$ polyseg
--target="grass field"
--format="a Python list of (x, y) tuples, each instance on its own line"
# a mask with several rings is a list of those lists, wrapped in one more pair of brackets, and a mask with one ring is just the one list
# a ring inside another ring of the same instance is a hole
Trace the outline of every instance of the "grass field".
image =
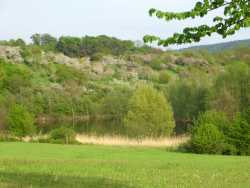
[(233, 187), (242, 188), (246, 188), (250, 187), (250, 157), (238, 157), (197, 155), (169, 152), (162, 148), (120, 147), (87, 145), (79, 146), (72, 146), (24, 143), (0, 143), (0, 187), (33, 187), (56, 187), (60, 188), (67, 187), (76, 188), (80, 187), (93, 188), (171, 188), (173, 187), (180, 188), (184, 187), (189, 188), (229, 188)]

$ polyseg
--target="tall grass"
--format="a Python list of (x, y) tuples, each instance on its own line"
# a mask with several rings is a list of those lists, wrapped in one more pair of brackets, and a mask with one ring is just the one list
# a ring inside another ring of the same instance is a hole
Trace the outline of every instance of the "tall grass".
[(115, 146), (140, 146), (159, 147), (176, 147), (180, 145), (181, 144), (186, 143), (189, 139), (189, 137), (185, 136), (167, 138), (163, 138), (155, 139), (151, 138), (137, 139), (132, 139), (127, 137), (115, 136), (92, 136), (79, 134), (76, 136), (76, 140), (81, 143), (84, 144), (106, 145)]

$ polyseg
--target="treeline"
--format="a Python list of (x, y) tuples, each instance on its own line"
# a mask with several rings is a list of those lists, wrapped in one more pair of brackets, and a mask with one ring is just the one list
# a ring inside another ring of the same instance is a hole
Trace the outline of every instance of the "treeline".
[[(128, 40), (121, 40), (116, 38), (103, 35), (97, 36), (96, 37), (90, 36), (81, 37), (63, 36), (59, 38), (54, 37), (49, 34), (35, 34), (31, 36), (32, 42), (32, 47), (38, 47), (44, 51), (61, 52), (67, 56), (72, 57), (79, 58), (88, 56), (93, 60), (98, 60), (104, 55), (111, 55), (116, 56), (123, 55), (127, 53), (136, 52), (153, 52), (158, 50), (151, 48), (147, 46), (142, 43), (140, 46), (136, 46), (135, 42)], [(7, 45), (15, 46), (19, 46), (25, 49), (25, 46), (29, 46), (21, 39), (16, 39), (18, 40), (2, 41), (1, 40), (0, 44)]]

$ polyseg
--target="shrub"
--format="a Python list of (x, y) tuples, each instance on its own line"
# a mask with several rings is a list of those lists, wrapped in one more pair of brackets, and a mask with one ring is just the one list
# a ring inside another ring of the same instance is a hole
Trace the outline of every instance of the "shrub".
[(171, 78), (168, 72), (166, 71), (161, 71), (159, 77), (159, 79), (160, 83), (165, 84), (167, 84), (170, 80)]
[(7, 123), (8, 129), (10, 132), (12, 134), (16, 136), (21, 137), (29, 135), (32, 135), (35, 131), (34, 121), (34, 117), (25, 107), (21, 105), (15, 104), (14, 107), (13, 105), (9, 111), (7, 118)]
[(100, 53), (96, 53), (92, 55), (91, 54), (90, 60), (93, 61), (101, 61), (104, 55), (105, 54)]
[(63, 144), (71, 144), (76, 142), (75, 137), (76, 135), (74, 130), (69, 128), (64, 127), (60, 127), (60, 128), (55, 129), (51, 131), (50, 136), (50, 142), (54, 143)]
[(250, 111), (245, 111), (247, 112), (239, 114), (232, 123), (229, 122), (225, 114), (220, 112), (213, 111), (209, 111), (201, 114), (195, 123), (195, 127), (193, 128), (191, 140), (189, 144), (185, 145), (184, 149), (197, 153), (221, 154), (228, 155), (250, 155), (250, 128), (249, 119)]
[(227, 117), (223, 112), (213, 111), (207, 111), (200, 115), (199, 116), (195, 122), (195, 126), (199, 126), (199, 125), (208, 123), (211, 124), (215, 125), (218, 129), (224, 133), (226, 133), (228, 130), (230, 126), (230, 123)]
[(223, 145), (224, 141), (224, 135), (219, 130), (216, 126), (210, 123), (206, 123), (200, 125), (193, 130), (193, 133), (191, 139), (191, 150), (196, 153), (203, 154), (219, 154), (223, 153), (223, 150), (221, 146)]
[(137, 89), (133, 95), (130, 100), (129, 110), (124, 120), (127, 130), (129, 135), (138, 137), (150, 137), (169, 136), (171, 135), (175, 126), (172, 109), (170, 105), (162, 93), (159, 92), (155, 89), (150, 86), (146, 85), (142, 85)]
[(234, 121), (232, 126), (230, 128), (229, 132), (227, 136), (227, 139), (230, 144), (234, 145), (237, 150), (237, 154), (240, 155), (250, 155), (250, 122), (247, 121), (247, 119), (250, 114), (250, 113), (242, 113), (244, 114), (239, 114)]

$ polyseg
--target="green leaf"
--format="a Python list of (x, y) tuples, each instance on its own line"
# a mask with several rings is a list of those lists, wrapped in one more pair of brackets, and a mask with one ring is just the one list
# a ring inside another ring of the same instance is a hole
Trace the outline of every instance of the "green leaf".
[(246, 27), (250, 27), (250, 18), (247, 18), (244, 22), (244, 26)]

